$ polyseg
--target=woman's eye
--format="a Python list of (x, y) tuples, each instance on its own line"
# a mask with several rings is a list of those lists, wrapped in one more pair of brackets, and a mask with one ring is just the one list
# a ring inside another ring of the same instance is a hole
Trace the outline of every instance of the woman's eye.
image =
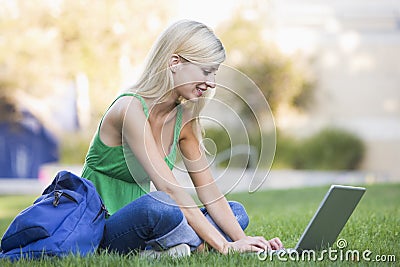
[(211, 71), (207, 70), (203, 70), (203, 74), (207, 76), (207, 75), (211, 74)]

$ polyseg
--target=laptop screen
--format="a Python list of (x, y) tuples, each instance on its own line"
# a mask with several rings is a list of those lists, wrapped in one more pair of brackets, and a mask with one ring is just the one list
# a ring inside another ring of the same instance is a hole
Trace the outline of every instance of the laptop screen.
[(322, 201), (319, 207), (303, 233), (295, 248), (297, 251), (310, 250), (321, 250), (330, 247), (335, 241), (363, 195), (366, 189), (362, 187), (357, 187), (336, 185), (332, 185)]

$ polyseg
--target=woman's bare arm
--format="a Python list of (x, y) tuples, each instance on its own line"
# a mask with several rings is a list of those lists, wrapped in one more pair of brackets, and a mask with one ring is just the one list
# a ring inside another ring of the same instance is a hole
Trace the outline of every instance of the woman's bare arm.
[(205, 156), (204, 151), (199, 145), (199, 142), (194, 134), (190, 122), (181, 131), (182, 140), (180, 142), (180, 148), (183, 155), (185, 165), (188, 170), (200, 200), (205, 206), (208, 212), (219, 227), (234, 241), (242, 239), (246, 236), (236, 219), (226, 199), (220, 191), (216, 184), (208, 166), (208, 162)]
[(124, 142), (127, 143), (134, 154), (142, 165), (157, 189), (170, 195), (180, 207), (189, 224), (201, 238), (221, 253), (227, 253), (227, 242), (223, 236), (211, 225), (198, 208), (191, 196), (179, 185), (172, 172), (168, 167), (158, 150), (150, 127), (144, 114), (141, 105), (129, 104), (126, 110), (123, 122), (123, 134)]
[(242, 251), (249, 248), (253, 251), (257, 251), (261, 248), (278, 249), (284, 247), (278, 237), (266, 242), (265, 237), (250, 237), (245, 234), (235, 217), (226, 199), (217, 186), (209, 168), (209, 164), (205, 156), (204, 150), (200, 146), (196, 136), (195, 136), (190, 122), (185, 125), (181, 132), (180, 148), (183, 155), (183, 158), (197, 192), (199, 198), (216, 224), (221, 228), (223, 232), (227, 234), (237, 244), (231, 244), (233, 248)]

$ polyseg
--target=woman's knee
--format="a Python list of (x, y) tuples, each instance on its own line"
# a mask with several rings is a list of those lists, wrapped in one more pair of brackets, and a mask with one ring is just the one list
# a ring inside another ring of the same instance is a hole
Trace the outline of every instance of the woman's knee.
[(241, 203), (234, 201), (229, 201), (229, 204), (234, 214), (242, 229), (245, 230), (247, 227), (249, 223), (249, 218), (247, 213), (244, 207)]
[(181, 223), (184, 217), (184, 216), (178, 205), (176, 203), (169, 195), (161, 191), (155, 191), (148, 194), (147, 205), (147, 209), (146, 213), (148, 218), (152, 223), (161, 227), (160, 224), (161, 224), (168, 228), (172, 227), (173, 228)]

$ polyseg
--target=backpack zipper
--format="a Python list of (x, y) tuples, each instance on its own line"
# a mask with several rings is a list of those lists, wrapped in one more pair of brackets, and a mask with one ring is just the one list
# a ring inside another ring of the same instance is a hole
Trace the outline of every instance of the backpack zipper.
[[(54, 193), (54, 195), (53, 206), (57, 207), (59, 203), (61, 196), (63, 196), (76, 203), (78, 203), (73, 197), (68, 194), (64, 192), (59, 190), (55, 190)], [(103, 203), (102, 203), (99, 211), (95, 218), (94, 218), (92, 222), (94, 222), (104, 211), (106, 217), (110, 215), (109, 214), (108, 211)]]
[(54, 194), (53, 206), (56, 207), (58, 206), (61, 196), (63, 196), (76, 203), (78, 203), (73, 197), (66, 193), (58, 190), (56, 190), (55, 189)]
[(109, 216), (109, 215), (108, 211), (103, 203), (102, 202), (101, 207), (98, 213), (95, 218), (94, 218), (92, 222), (96, 221), (99, 216), (104, 212), (105, 212), (105, 217)]

